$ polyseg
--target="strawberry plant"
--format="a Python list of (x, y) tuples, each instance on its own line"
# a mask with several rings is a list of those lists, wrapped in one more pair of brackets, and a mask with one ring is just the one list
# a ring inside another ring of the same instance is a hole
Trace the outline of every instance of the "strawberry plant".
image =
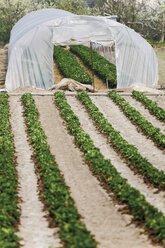
[(16, 248), (20, 247), (18, 243), (19, 237), (16, 235), (17, 227), (19, 220), (20, 213), (19, 213), (17, 208), (18, 200), (18, 195), (17, 188), (18, 184), (15, 167), (14, 160), (14, 149), (11, 131), (10, 132), (9, 113), (8, 95), (2, 92), (0, 95), (0, 152), (0, 247), (5, 248), (9, 247)]
[(160, 129), (155, 127), (148, 121), (134, 108), (123, 98), (114, 90), (113, 90), (109, 92), (109, 96), (120, 108), (123, 112), (133, 123), (139, 127), (144, 134), (152, 139), (158, 147), (163, 148), (165, 148), (165, 135), (160, 132)]
[(153, 101), (146, 97), (143, 93), (133, 90), (132, 95), (136, 100), (140, 102), (149, 110), (151, 114), (155, 115), (158, 119), (164, 122), (165, 122), (165, 110), (158, 106), (156, 102)]
[(59, 225), (60, 229), (60, 237), (64, 244), (64, 247), (71, 248), (93, 248), (97, 247), (96, 241), (94, 241), (93, 237), (87, 230), (85, 225), (80, 220), (80, 215), (75, 207), (75, 203), (70, 195), (69, 188), (67, 187), (53, 156), (50, 151), (45, 134), (38, 119), (38, 111), (35, 105), (34, 99), (32, 98), (31, 94), (23, 94), (22, 99), (24, 106), (24, 111), (26, 123), (28, 128), (28, 132), (30, 137), (30, 141), (33, 147), (35, 156), (35, 162), (40, 171), (41, 178), (43, 183), (43, 195), (47, 207), (49, 212), (52, 219), (51, 224)]
[(61, 47), (57, 46), (55, 46), (54, 49), (54, 57), (55, 61), (57, 64), (58, 68), (64, 77), (73, 79), (81, 83), (86, 84), (92, 84), (92, 79), (90, 75), (88, 73), (78, 62), (75, 56)]
[(114, 148), (127, 160), (130, 166), (131, 163), (138, 173), (142, 175), (145, 179), (145, 181), (147, 180), (156, 187), (163, 190), (165, 189), (165, 175), (163, 171), (160, 171), (147, 161), (147, 159), (141, 156), (136, 147), (130, 144), (122, 137), (118, 131), (116, 131), (104, 116), (95, 105), (94, 105), (89, 97), (86, 92), (80, 92), (82, 93), (78, 93), (78, 97), (81, 101), (86, 107), (89, 113), (94, 120), (97, 124), (101, 132), (102, 132), (108, 136), (106, 137), (110, 137), (111, 142)]
[(63, 92), (55, 92), (55, 102), (61, 113), (61, 114), (65, 121), (68, 129), (70, 133), (74, 136), (76, 142), (79, 147), (84, 154), (84, 157), (86, 162), (93, 172), (93, 173), (109, 190), (113, 191), (116, 198), (119, 202), (123, 202), (127, 207), (129, 211), (133, 216), (136, 221), (143, 223), (143, 227), (148, 230), (149, 230), (155, 241), (158, 241), (165, 245), (165, 217), (158, 209), (154, 207), (146, 201), (145, 197), (139, 191), (132, 187), (128, 184), (126, 179), (120, 176), (120, 175), (114, 166), (112, 165), (110, 160), (104, 158), (99, 149), (100, 148), (95, 147), (93, 142), (88, 134), (87, 135), (81, 127), (78, 119), (75, 115), (71, 109), (70, 105), (66, 101), (65, 96)]
[[(117, 84), (116, 73), (116, 67), (115, 65), (111, 63), (99, 54), (97, 52), (93, 51), (93, 65), (94, 73), (101, 79), (105, 82), (108, 80), (109, 86), (111, 88), (116, 88)], [(70, 46), (70, 51), (75, 54), (91, 69), (92, 69), (91, 54), (90, 48), (87, 47), (82, 45), (74, 45)]]

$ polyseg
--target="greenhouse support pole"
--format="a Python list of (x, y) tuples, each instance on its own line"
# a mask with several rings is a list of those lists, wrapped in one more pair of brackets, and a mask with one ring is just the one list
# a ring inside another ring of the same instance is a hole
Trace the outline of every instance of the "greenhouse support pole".
[(92, 72), (93, 84), (92, 82), (93, 86), (93, 90), (95, 91), (95, 87), (94, 76), (94, 72), (93, 59), (93, 52), (92, 47), (92, 43), (90, 40), (90, 44), (91, 56), (91, 60), (92, 68)]

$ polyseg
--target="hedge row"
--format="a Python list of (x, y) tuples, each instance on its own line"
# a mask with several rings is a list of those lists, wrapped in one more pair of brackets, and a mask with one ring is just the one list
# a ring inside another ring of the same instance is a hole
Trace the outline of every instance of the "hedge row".
[(18, 243), (19, 239), (16, 234), (16, 230), (18, 223), (20, 214), (17, 209), (18, 199), (18, 195), (17, 188), (18, 184), (15, 167), (14, 162), (14, 150), (12, 136), (11, 131), (10, 133), (9, 112), (8, 95), (2, 92), (0, 95), (0, 248), (16, 248), (20, 247)]
[(145, 107), (149, 110), (151, 114), (155, 115), (158, 119), (164, 122), (165, 122), (165, 110), (158, 106), (156, 102), (153, 101), (148, 98), (142, 93), (134, 90), (132, 93), (132, 95), (135, 99), (143, 104), (144, 104)]
[(90, 75), (88, 73), (78, 62), (75, 56), (63, 48), (58, 46), (55, 46), (54, 49), (54, 58), (58, 68), (64, 77), (73, 79), (81, 83), (86, 84), (92, 84), (92, 79)]
[[(108, 80), (109, 86), (111, 88), (116, 88), (117, 84), (116, 73), (116, 67), (115, 65), (111, 63), (99, 54), (97, 52), (93, 51), (93, 61), (94, 73), (101, 79), (105, 82)], [(70, 51), (77, 55), (90, 69), (92, 69), (91, 54), (90, 48), (87, 47), (82, 45), (74, 45), (70, 46)]]
[(160, 132), (160, 129), (155, 127), (148, 121), (134, 108), (123, 98), (114, 90), (113, 90), (109, 92), (109, 96), (120, 108), (124, 113), (133, 123), (139, 127), (144, 134), (152, 139), (158, 147), (163, 148), (165, 148), (165, 135)]
[(96, 105), (92, 103), (91, 99), (89, 97), (85, 92), (78, 93), (78, 97), (88, 110), (88, 111), (94, 120), (97, 124), (100, 130), (100, 131), (109, 136), (112, 144), (115, 149), (128, 161), (129, 165), (132, 165), (136, 170), (139, 174), (140, 174), (148, 181), (156, 187), (163, 190), (165, 189), (165, 175), (163, 171), (160, 171), (147, 161), (147, 159), (141, 156), (136, 147), (130, 144), (123, 138), (122, 137), (118, 131), (116, 131), (96, 106)]
[(112, 165), (110, 160), (104, 159), (104, 156), (101, 154), (99, 149), (95, 147), (89, 135), (85, 133), (81, 127), (78, 119), (75, 115), (66, 101), (64, 93), (60, 92), (55, 92), (55, 100), (56, 104), (60, 110), (62, 116), (67, 123), (67, 127), (69, 131), (75, 138), (76, 143), (84, 154), (86, 162), (100, 181), (104, 183), (115, 195), (119, 202), (123, 202), (127, 207), (129, 211), (133, 216), (135, 220), (143, 224), (144, 228), (150, 231), (150, 234), (154, 235), (154, 240), (165, 244), (165, 219), (164, 215), (146, 201), (144, 196), (137, 190), (129, 185), (126, 179), (121, 177), (114, 166)]
[(93, 248), (98, 247), (96, 243), (93, 239), (93, 237), (87, 230), (85, 225), (80, 222), (80, 215), (75, 207), (75, 203), (70, 194), (69, 189), (66, 185), (62, 175), (61, 175), (57, 165), (50, 151), (45, 134), (38, 119), (38, 112), (31, 94), (23, 94), (22, 99), (24, 106), (24, 112), (29, 135), (30, 135), (30, 141), (33, 146), (36, 157), (36, 161), (37, 165), (40, 170), (40, 174), (44, 185), (44, 191), (43, 196), (44, 198), (51, 217), (52, 217), (52, 224), (57, 224), (60, 228), (60, 237), (63, 242), (65, 247), (69, 248)]

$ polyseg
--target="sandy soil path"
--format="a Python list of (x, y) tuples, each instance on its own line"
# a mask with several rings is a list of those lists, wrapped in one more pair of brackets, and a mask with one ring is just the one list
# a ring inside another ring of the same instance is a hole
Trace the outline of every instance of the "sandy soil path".
[[(100, 185), (94, 176), (92, 176), (88, 168), (84, 163), (80, 152), (78, 148), (76, 148), (72, 137), (68, 134), (58, 111), (53, 103), (53, 97), (47, 96), (44, 97), (36, 96), (34, 98), (40, 114), (40, 120), (43, 128), (47, 136), (48, 141), (52, 153), (55, 157), (60, 169), (64, 175), (67, 184), (70, 188), (71, 194), (75, 201), (79, 212), (83, 216), (83, 220), (87, 227), (95, 236), (96, 240), (100, 242), (99, 248), (133, 248), (149, 248), (153, 247), (147, 239), (147, 238), (144, 234), (140, 234), (139, 229), (132, 224), (127, 226), (130, 222), (130, 216), (122, 215), (116, 210), (120, 207), (114, 204), (110, 198)], [(101, 138), (98, 142), (102, 143)]]
[(90, 119), (88, 114), (79, 101), (74, 97), (67, 97), (67, 102), (71, 105), (72, 109), (76, 115), (77, 115), (84, 130), (89, 134), (97, 148), (98, 146), (104, 157), (111, 160), (113, 164), (123, 177), (128, 179), (128, 183), (132, 186), (139, 190), (142, 194), (144, 194), (148, 202), (149, 202), (156, 207), (165, 214), (165, 194), (164, 192), (160, 192), (157, 194), (155, 194), (156, 189), (152, 189), (145, 184), (140, 176), (136, 174), (127, 167), (126, 163), (122, 160), (109, 144), (107, 144), (107, 139), (97, 131), (96, 127), (93, 125), (93, 121)]
[(58, 229), (52, 228), (48, 228), (48, 223), (45, 217), (46, 212), (43, 212), (43, 205), (39, 199), (39, 196), (37, 182), (37, 177), (34, 168), (34, 164), (31, 159), (32, 151), (27, 141), (27, 135), (25, 131), (25, 126), (23, 116), (22, 117), (23, 109), (20, 97), (9, 97), (10, 109), (10, 118), (11, 126), (14, 137), (14, 141), (17, 159), (18, 164), (17, 167), (18, 177), (20, 186), (19, 189), (19, 195), (21, 199), (20, 205), (21, 209), (21, 215), (20, 220), (19, 231), (18, 236), (22, 238), (21, 244), (23, 248), (47, 248), (50, 246), (53, 248), (57, 247), (57, 248), (61, 247), (60, 244), (60, 240), (58, 234)]
[(152, 123), (152, 125), (158, 128), (160, 128), (161, 131), (164, 135), (165, 133), (165, 125), (164, 123), (159, 121), (155, 116), (150, 114), (150, 113), (143, 105), (143, 104), (138, 101), (137, 101), (133, 98), (130, 96), (123, 96), (124, 99), (128, 102), (129, 102), (129, 104), (142, 114), (146, 119), (147, 120)]
[(165, 171), (165, 156), (164, 151), (161, 150), (155, 146), (153, 142), (140, 132), (138, 132), (136, 128), (122, 112), (119, 108), (110, 98), (106, 96), (99, 97), (95, 96), (97, 97), (91, 97), (92, 100), (96, 105), (99, 109), (109, 121), (115, 129), (119, 131), (124, 139), (126, 140), (131, 144), (132, 144), (137, 147), (138, 150), (142, 156), (147, 158), (147, 160), (157, 168), (161, 170)]
[(159, 106), (165, 110), (165, 96), (146, 96), (153, 101), (155, 101), (158, 105)]

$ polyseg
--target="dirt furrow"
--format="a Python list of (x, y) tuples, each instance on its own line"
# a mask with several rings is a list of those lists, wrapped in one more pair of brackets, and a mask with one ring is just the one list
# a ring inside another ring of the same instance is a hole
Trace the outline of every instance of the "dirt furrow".
[[(102, 82), (104, 81), (102, 80), (97, 76), (94, 74), (94, 85), (97, 91), (98, 90), (103, 90), (107, 89), (106, 83)], [(93, 79), (92, 71), (82, 62), (82, 61), (79, 57), (74, 54), (74, 56), (75, 56), (77, 60), (89, 74)]]
[(53, 65), (54, 67), (54, 83), (57, 84), (64, 78), (60, 72), (58, 68), (56, 62), (55, 64), (55, 60)]
[(163, 192), (159, 192), (158, 194), (154, 194), (157, 190), (149, 188), (144, 182), (140, 175), (135, 175), (134, 172), (129, 169), (125, 163), (118, 155), (108, 143), (107, 145), (107, 139), (103, 136), (97, 130), (93, 124), (92, 120), (89, 117), (86, 111), (81, 104), (75, 98), (75, 97), (68, 96), (67, 99), (69, 104), (71, 105), (72, 109), (78, 117), (80, 121), (81, 125), (85, 131), (89, 134), (93, 141), (96, 147), (99, 147), (100, 150), (105, 157), (106, 158), (111, 160), (113, 164), (123, 177), (128, 179), (128, 183), (132, 186), (139, 190), (142, 194), (144, 194), (148, 202), (149, 202), (160, 210), (165, 214), (165, 193)]
[(100, 243), (99, 247), (104, 248), (126, 248), (153, 247), (147, 239), (145, 235), (139, 233), (139, 229), (132, 224), (128, 226), (130, 222), (130, 217), (121, 215), (117, 210), (119, 206), (114, 204), (107, 194), (102, 188), (94, 176), (92, 176), (88, 168), (83, 162), (82, 155), (78, 148), (75, 147), (73, 137), (69, 135), (56, 107), (55, 108), (53, 97), (43, 97), (35, 96), (34, 98), (40, 114), (40, 120), (43, 128), (47, 136), (47, 139), (52, 153), (55, 157), (60, 169), (64, 175), (65, 181), (70, 188), (71, 194), (75, 201), (79, 212), (83, 216), (83, 220), (89, 230), (95, 235), (96, 239)]
[(164, 123), (159, 121), (155, 116), (150, 114), (149, 110), (144, 107), (143, 104), (138, 101), (136, 101), (133, 97), (129, 96), (123, 96), (124, 99), (129, 102), (129, 104), (142, 114), (145, 118), (147, 120), (152, 123), (152, 125), (158, 128), (160, 128), (161, 131), (164, 135), (165, 133), (165, 125)]
[(131, 144), (135, 146), (143, 157), (147, 158), (148, 161), (154, 166), (160, 170), (163, 170), (165, 173), (165, 156), (164, 152), (156, 147), (153, 142), (140, 132), (138, 132), (136, 126), (132, 124), (130, 120), (125, 116), (119, 108), (110, 98), (105, 96), (99, 97), (95, 96), (97, 97), (91, 97), (92, 100), (103, 114), (107, 118), (114, 128), (120, 132), (121, 136)]
[(18, 236), (22, 238), (22, 242), (21, 240), (20, 243), (24, 248), (47, 248), (50, 246), (53, 248), (57, 247), (61, 247), (57, 228), (49, 228), (48, 223), (45, 217), (43, 217), (47, 214), (43, 211), (43, 205), (39, 199), (39, 196), (37, 182), (37, 177), (35, 173), (34, 164), (32, 160), (31, 161), (32, 152), (27, 140), (28, 140), (27, 135), (25, 129), (23, 114), (23, 108), (21, 104), (21, 99), (17, 96), (10, 96), (9, 100), (10, 106), (10, 118), (11, 126), (14, 137), (14, 141), (17, 159), (17, 170), (19, 182), (19, 196), (21, 199), (20, 205), (21, 211), (20, 223)]

